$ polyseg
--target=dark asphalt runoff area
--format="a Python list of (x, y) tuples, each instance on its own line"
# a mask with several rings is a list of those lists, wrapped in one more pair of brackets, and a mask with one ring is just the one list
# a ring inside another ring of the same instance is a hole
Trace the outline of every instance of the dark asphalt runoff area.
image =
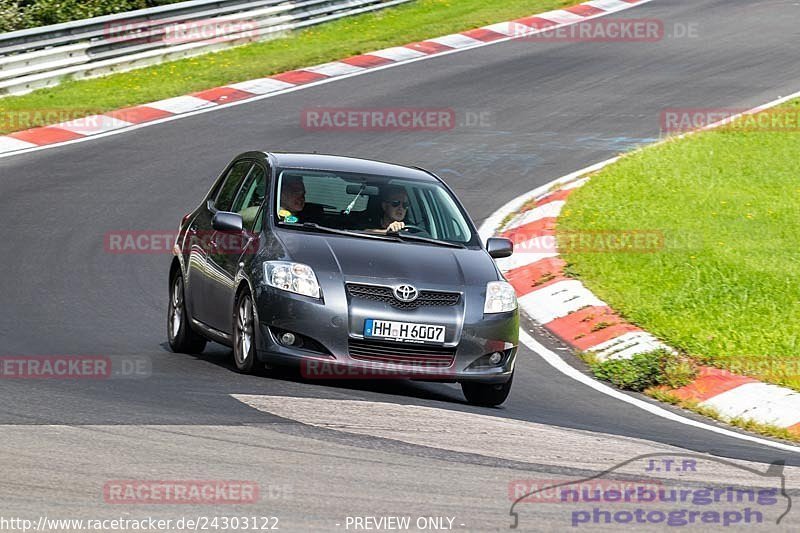
[[(800, 90), (796, 43), (800, 33), (800, 4), (779, 0), (660, 0), (622, 12), (616, 17), (663, 19), (667, 33), (690, 31), (695, 37), (669, 37), (654, 43), (604, 43), (511, 41), (392, 68), (100, 139), (0, 159), (0, 267), (0, 343), (3, 355), (94, 355), (141, 362), (146, 374), (138, 378), (90, 381), (0, 380), (0, 449), (3, 472), (0, 495), (12, 514), (36, 515), (41, 508), (67, 517), (140, 512), (139, 508), (105, 505), (102, 484), (109, 479), (253, 479), (285, 490), (254, 515), (285, 513), (284, 529), (343, 529), (345, 514), (455, 514), (466, 529), (502, 529), (508, 527), (507, 481), (537, 472), (568, 474), (592, 452), (603, 458), (598, 472), (648, 448), (675, 449), (762, 463), (780, 460), (800, 466), (800, 455), (662, 419), (589, 388), (558, 372), (533, 352), (521, 346), (514, 386), (507, 404), (495, 410), (467, 406), (457, 386), (411, 382), (307, 382), (291, 375), (245, 376), (234, 372), (229, 349), (212, 343), (201, 356), (172, 354), (166, 344), (167, 276), (171, 255), (107, 253), (103, 236), (114, 231), (173, 231), (232, 157), (247, 150), (306, 151), (357, 156), (426, 167), (447, 179), (478, 224), (509, 200), (558, 177), (660, 138), (660, 112), (666, 108), (748, 108)], [(318, 427), (252, 407), (232, 395), (364, 401), (437, 408), (459, 416), (472, 413), (551, 428), (564, 438), (562, 455), (542, 457), (535, 439), (516, 460), (490, 450), (467, 452)], [(452, 108), (459, 126), (450, 131), (337, 132), (309, 131), (301, 126), (302, 111), (312, 108)], [(540, 335), (536, 338), (557, 350), (558, 344)]]

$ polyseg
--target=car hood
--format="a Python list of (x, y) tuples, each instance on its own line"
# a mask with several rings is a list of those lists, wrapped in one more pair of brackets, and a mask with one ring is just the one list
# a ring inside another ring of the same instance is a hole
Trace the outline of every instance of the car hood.
[(462, 287), (469, 284), (486, 282), (498, 279), (497, 271), (491, 258), (485, 251), (476, 249), (460, 249), (433, 245), (334, 235), (318, 234), (307, 232), (283, 230), (279, 237), (290, 260), (310, 265), (320, 278), (323, 274), (340, 274), (345, 281), (363, 281), (419, 284), (432, 287)]

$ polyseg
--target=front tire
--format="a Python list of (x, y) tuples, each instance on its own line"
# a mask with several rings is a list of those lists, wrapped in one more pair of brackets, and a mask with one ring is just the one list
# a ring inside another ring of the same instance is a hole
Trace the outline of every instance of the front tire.
[(170, 299), (167, 320), (169, 345), (173, 352), (192, 354), (202, 352), (206, 345), (206, 339), (194, 331), (189, 322), (185, 304), (183, 279), (180, 272), (176, 272), (170, 283)]
[(463, 394), (469, 403), (473, 405), (489, 407), (494, 407), (503, 403), (507, 398), (511, 389), (513, 378), (513, 372), (511, 377), (506, 383), (498, 384), (485, 383), (463, 382), (461, 385)]
[(234, 307), (233, 328), (233, 350), (234, 360), (237, 370), (242, 373), (254, 373), (260, 369), (256, 359), (256, 337), (258, 329), (258, 321), (253, 300), (249, 290), (245, 289), (239, 293)]

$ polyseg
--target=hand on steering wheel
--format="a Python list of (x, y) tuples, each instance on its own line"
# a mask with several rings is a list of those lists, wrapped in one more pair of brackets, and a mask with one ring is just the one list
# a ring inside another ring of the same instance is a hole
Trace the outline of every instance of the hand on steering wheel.
[(411, 233), (416, 233), (425, 232), (424, 228), (411, 224), (406, 224), (400, 221), (395, 221), (388, 226), (386, 230), (387, 233), (393, 233), (401, 231), (407, 231)]
[(398, 232), (403, 229), (405, 228), (405, 223), (401, 221), (392, 221), (386, 229), (386, 233), (393, 233)]
[(410, 233), (421, 233), (427, 231), (423, 228), (412, 224), (405, 224), (403, 228), (402, 227), (403, 231), (406, 231)]

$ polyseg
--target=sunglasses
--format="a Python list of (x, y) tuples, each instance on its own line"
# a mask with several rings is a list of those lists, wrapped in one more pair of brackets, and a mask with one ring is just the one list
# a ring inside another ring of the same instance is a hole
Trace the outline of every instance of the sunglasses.
[(393, 207), (399, 207), (401, 206), (401, 204), (404, 209), (408, 209), (410, 205), (410, 203), (406, 201), (394, 200), (389, 202), (389, 204)]

